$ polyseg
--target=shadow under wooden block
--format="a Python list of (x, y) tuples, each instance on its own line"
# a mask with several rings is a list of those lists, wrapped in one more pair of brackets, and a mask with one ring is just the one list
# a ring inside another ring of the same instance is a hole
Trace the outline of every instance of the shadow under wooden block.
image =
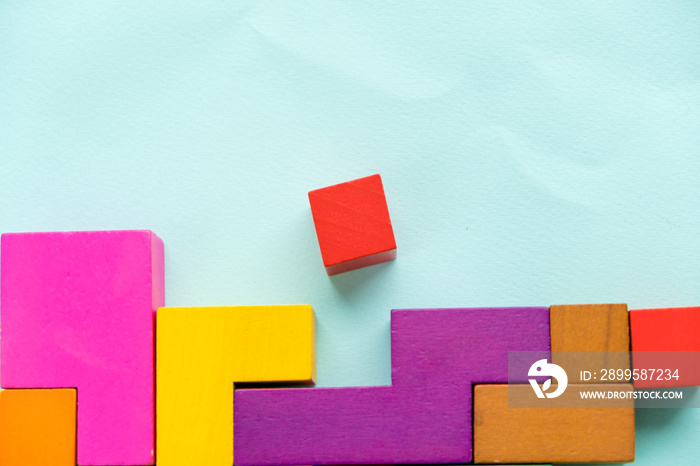
[[(629, 353), (630, 348), (629, 317), (626, 304), (583, 304), (581, 305), (555, 305), (550, 307), (550, 318), (552, 362), (565, 370), (569, 378), (569, 383), (588, 383), (580, 377), (581, 371), (600, 374), (602, 369), (625, 370), (630, 368)], [(600, 376), (595, 383), (601, 383)]]
[(164, 244), (152, 231), (138, 231), (105, 231), (2, 234), (0, 309), (2, 313), (2, 347), (0, 369), (2, 387), (11, 389), (60, 388), (77, 388), (80, 400), (77, 410), (77, 462), (81, 465), (154, 465), (155, 412), (154, 369), (155, 310), (164, 303)]
[(315, 378), (315, 361), (314, 312), (310, 305), (274, 306), (204, 307), (183, 308), (165, 307), (157, 311), (157, 462), (159, 466), (190, 466), (196, 464), (212, 466), (229, 466), (233, 465), (234, 383), (279, 382), (312, 384)]
[(634, 460), (634, 448), (635, 432), (633, 399), (591, 400), (582, 398), (581, 391), (597, 391), (621, 393), (632, 393), (632, 384), (569, 385), (564, 395), (550, 399), (538, 399), (529, 385), (475, 385), (474, 390), (474, 463), (524, 463), (547, 462), (557, 463), (600, 462), (630, 462)]
[(0, 391), (0, 466), (74, 466), (76, 459), (76, 389), (13, 389)]
[(652, 373), (647, 377), (640, 377), (634, 382), (636, 388), (700, 386), (700, 307), (685, 307), (680, 308), (640, 309), (630, 311), (630, 320), (634, 368), (640, 372), (662, 371), (661, 375)]

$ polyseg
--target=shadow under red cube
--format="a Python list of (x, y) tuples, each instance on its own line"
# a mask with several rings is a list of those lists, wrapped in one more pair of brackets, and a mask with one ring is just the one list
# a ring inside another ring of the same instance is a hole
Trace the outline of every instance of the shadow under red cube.
[(323, 260), (328, 275), (333, 275), (396, 259), (396, 244), (381, 178), (378, 174), (308, 192), (309, 200)]

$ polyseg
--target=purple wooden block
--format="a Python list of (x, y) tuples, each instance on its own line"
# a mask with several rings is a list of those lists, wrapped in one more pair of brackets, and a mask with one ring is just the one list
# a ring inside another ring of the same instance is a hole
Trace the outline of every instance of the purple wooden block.
[[(542, 358), (550, 356), (549, 309), (545, 307), (521, 308), (423, 309), (392, 311), (392, 385), (376, 387), (236, 390), (234, 408), (234, 457), (236, 465), (299, 465), (426, 463), (464, 463), (472, 460), (472, 383), (508, 383), (508, 351), (544, 351)], [(526, 381), (527, 367), (524, 367), (522, 383)]]

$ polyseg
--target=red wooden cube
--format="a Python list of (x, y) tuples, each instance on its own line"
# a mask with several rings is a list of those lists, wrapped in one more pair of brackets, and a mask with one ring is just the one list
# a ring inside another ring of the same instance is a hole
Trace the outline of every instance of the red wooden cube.
[(309, 200), (323, 260), (328, 276), (396, 259), (396, 245), (380, 174), (377, 174), (355, 180), (319, 189), (309, 192)]
[(634, 369), (638, 373), (634, 383), (636, 388), (696, 386), (700, 385), (700, 307), (685, 307), (681, 308), (638, 309), (630, 311), (630, 322)]

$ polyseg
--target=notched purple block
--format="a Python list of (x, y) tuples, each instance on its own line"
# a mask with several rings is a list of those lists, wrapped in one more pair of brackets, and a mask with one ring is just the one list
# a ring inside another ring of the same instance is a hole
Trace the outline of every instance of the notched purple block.
[[(234, 452), (235, 464), (241, 466), (253, 465), (439, 463), (460, 463), (472, 461), (472, 406), (471, 395), (473, 383), (508, 383), (508, 351), (543, 351), (547, 356), (550, 349), (549, 309), (545, 307), (520, 308), (422, 309), (392, 311), (392, 386), (373, 387), (279, 389), (269, 390), (236, 390), (235, 395)], [(527, 367), (522, 381), (526, 380)]]

